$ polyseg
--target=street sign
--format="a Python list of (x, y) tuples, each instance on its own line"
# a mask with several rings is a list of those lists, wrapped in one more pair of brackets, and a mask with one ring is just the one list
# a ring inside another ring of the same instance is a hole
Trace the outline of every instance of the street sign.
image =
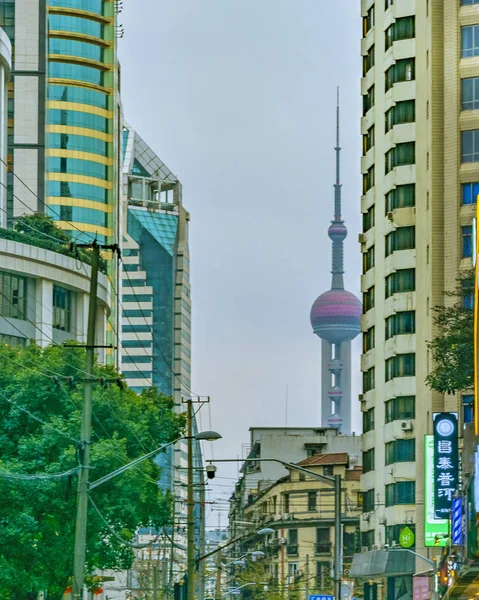
[(448, 519), (437, 519), (434, 512), (434, 441), (432, 435), (425, 435), (425, 467), (424, 471), (425, 477), (425, 546), (432, 547), (436, 545), (441, 546), (445, 546), (447, 542), (448, 524)]
[(459, 472), (458, 463), (459, 463), (458, 452), (458, 417), (457, 413), (433, 413), (433, 420), (434, 450), (434, 510), (436, 518), (445, 518), (449, 519), (452, 507), (452, 497), (457, 488)]
[(415, 539), (414, 533), (410, 528), (406, 526), (400, 532), (399, 539), (399, 543), (402, 548), (410, 548), (414, 545)]
[(334, 596), (330, 595), (310, 595), (309, 598), (309, 600), (334, 600)]

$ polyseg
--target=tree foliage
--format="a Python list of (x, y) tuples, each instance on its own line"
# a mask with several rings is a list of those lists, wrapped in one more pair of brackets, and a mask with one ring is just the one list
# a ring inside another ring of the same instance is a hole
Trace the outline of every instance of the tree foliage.
[(427, 377), (426, 382), (430, 388), (441, 393), (452, 393), (469, 389), (473, 386), (474, 368), (474, 311), (470, 307), (472, 303), (467, 301), (474, 295), (474, 273), (468, 272), (460, 281), (457, 289), (447, 295), (456, 299), (453, 305), (436, 307), (434, 322), (438, 329), (439, 333), (428, 345), (432, 355), (434, 367)]
[[(12, 478), (12, 474), (28, 475), (64, 473), (77, 467), (81, 416), (84, 349), (49, 347), (43, 350), (32, 344), (24, 349), (0, 346), (0, 524), (0, 597), (4, 600), (23, 600), (36, 597), (37, 592), (46, 590), (49, 599), (58, 600), (69, 583), (72, 570), (76, 503), (77, 474), (60, 478)], [(94, 412), (90, 479), (95, 480), (153, 449), (179, 437), (184, 426), (184, 418), (174, 412), (172, 400), (153, 389), (138, 394), (113, 384), (94, 384), (93, 411)], [(132, 565), (133, 551), (129, 544), (138, 526), (159, 528), (170, 522), (171, 498), (158, 487), (159, 469), (154, 461), (145, 462), (91, 491), (91, 497), (102, 515), (89, 505), (87, 560), (90, 574), (96, 569), (126, 569)], [(107, 381), (120, 377), (113, 368), (96, 365), (94, 375)]]

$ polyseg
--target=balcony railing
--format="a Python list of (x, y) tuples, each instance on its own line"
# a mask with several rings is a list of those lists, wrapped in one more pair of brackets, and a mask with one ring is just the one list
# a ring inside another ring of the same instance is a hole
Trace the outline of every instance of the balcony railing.
[(286, 548), (287, 554), (289, 556), (293, 556), (298, 555), (298, 544), (288, 544)]
[(322, 542), (316, 544), (316, 554), (329, 554), (331, 553), (332, 543), (330, 542)]

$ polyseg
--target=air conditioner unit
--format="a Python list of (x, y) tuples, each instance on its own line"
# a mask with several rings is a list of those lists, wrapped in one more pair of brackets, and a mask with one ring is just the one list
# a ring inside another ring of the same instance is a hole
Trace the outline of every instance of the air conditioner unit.
[(284, 520), (289, 520), (291, 517), (290, 513), (284, 513), (283, 515), (282, 513), (281, 519)]
[(388, 213), (387, 211), (387, 218), (391, 221), (393, 221), (394, 217), (394, 213), (393, 211), (389, 211)]
[(278, 538), (278, 543), (281, 545), (287, 545), (287, 541), (288, 541), (286, 537), (282, 537)]
[(361, 552), (364, 553), (368, 552), (369, 551), (369, 547), (368, 546), (364, 546), (361, 548)]
[(402, 421), (400, 426), (402, 431), (412, 431), (413, 429), (413, 424), (411, 420), (405, 420), (407, 421)]
[(360, 233), (358, 236), (358, 240), (360, 244), (366, 243), (366, 235), (364, 233)]

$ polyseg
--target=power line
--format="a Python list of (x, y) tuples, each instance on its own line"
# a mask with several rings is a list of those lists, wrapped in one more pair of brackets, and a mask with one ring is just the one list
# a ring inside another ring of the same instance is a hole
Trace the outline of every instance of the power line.
[(78, 472), (79, 468), (75, 468), (61, 473), (54, 473), (50, 474), (46, 473), (40, 474), (23, 474), (11, 472), (4, 471), (3, 469), (0, 469), (0, 477), (8, 479), (28, 481), (35, 480), (48, 480), (65, 478), (70, 476)]

